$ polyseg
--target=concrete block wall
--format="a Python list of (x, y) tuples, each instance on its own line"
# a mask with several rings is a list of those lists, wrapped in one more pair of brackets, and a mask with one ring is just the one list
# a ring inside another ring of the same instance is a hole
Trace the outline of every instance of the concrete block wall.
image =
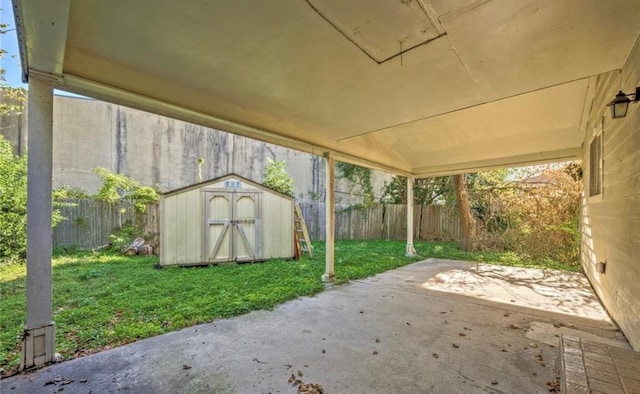
[[(56, 96), (54, 102), (54, 157), (53, 164), (54, 187), (71, 186), (93, 193), (100, 187), (100, 179), (92, 172), (95, 167), (105, 167), (114, 172), (125, 174), (145, 185), (157, 185), (163, 191), (169, 191), (199, 182), (199, 157), (204, 159), (201, 168), (203, 182), (232, 172), (258, 182), (262, 182), (268, 158), (286, 161), (288, 174), (294, 179), (295, 197), (302, 201), (324, 200), (324, 158), (208, 128), (97, 100), (60, 96)], [(23, 154), (26, 143), (26, 116), (21, 115), (4, 118), (0, 133), (10, 140), (19, 154)], [(352, 190), (351, 185), (344, 180), (337, 180), (337, 200), (347, 204), (359, 202), (358, 190)], [(390, 180), (391, 175), (376, 171), (372, 177), (374, 189), (378, 195), (385, 181)]]

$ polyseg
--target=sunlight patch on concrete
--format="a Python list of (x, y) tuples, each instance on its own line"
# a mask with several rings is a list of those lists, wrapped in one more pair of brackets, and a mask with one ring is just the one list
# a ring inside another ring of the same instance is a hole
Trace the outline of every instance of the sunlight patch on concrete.
[(597, 320), (610, 321), (609, 317), (594, 294), (585, 276), (579, 273), (512, 267), (497, 266), (484, 264), (475, 265), (466, 263), (436, 273), (420, 285), (425, 289), (458, 294), (482, 299), (497, 302), (587, 318)]

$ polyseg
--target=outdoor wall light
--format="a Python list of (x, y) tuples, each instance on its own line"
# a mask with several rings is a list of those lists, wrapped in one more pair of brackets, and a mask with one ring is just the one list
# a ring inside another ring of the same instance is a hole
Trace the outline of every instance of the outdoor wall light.
[[(622, 91), (618, 92), (613, 100), (607, 105), (611, 107), (611, 112), (612, 118), (621, 118), (626, 116), (628, 109), (629, 103), (633, 101), (635, 102), (640, 101), (640, 87), (636, 87), (635, 93), (626, 94)], [(633, 96), (633, 100), (629, 99), (629, 96)]]

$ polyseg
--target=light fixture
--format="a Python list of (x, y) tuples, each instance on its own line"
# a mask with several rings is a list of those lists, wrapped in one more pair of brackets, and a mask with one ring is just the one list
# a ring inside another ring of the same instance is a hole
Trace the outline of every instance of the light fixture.
[[(635, 102), (640, 101), (640, 87), (636, 87), (635, 93), (630, 94), (626, 94), (622, 91), (618, 92), (613, 100), (607, 105), (611, 107), (611, 112), (612, 118), (621, 118), (626, 116), (628, 109), (629, 103), (633, 101)], [(633, 96), (633, 100), (629, 99), (629, 96)]]

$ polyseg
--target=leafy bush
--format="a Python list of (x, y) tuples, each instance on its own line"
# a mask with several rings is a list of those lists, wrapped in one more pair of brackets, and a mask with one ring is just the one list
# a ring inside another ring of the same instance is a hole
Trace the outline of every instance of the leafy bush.
[(129, 246), (134, 239), (139, 236), (140, 232), (138, 228), (128, 225), (126, 225), (119, 230), (114, 233), (109, 235), (110, 248), (112, 251), (119, 252), (123, 251), (127, 246)]
[(14, 155), (11, 144), (0, 134), (0, 262), (24, 260), (26, 253), (26, 220), (27, 188), (27, 158)]
[(107, 202), (113, 204), (124, 199), (132, 201), (136, 210), (141, 213), (145, 212), (148, 205), (157, 202), (159, 197), (157, 192), (154, 188), (146, 186), (142, 186), (136, 181), (123, 174), (116, 174), (105, 168), (98, 167), (93, 171), (102, 179), (103, 184), (94, 197), (98, 200)]
[[(14, 155), (11, 144), (0, 134), (0, 263), (17, 262), (23, 262), (26, 255), (26, 229), (27, 207), (27, 158)], [(53, 191), (53, 198), (52, 225), (54, 226), (61, 221), (66, 219), (56, 207), (63, 205), (58, 199), (67, 197), (65, 192)]]
[(268, 162), (265, 173), (265, 180), (262, 184), (274, 190), (292, 197), (293, 195), (293, 180), (286, 171), (285, 167), (286, 163), (284, 160), (280, 161), (268, 158), (267, 161)]

